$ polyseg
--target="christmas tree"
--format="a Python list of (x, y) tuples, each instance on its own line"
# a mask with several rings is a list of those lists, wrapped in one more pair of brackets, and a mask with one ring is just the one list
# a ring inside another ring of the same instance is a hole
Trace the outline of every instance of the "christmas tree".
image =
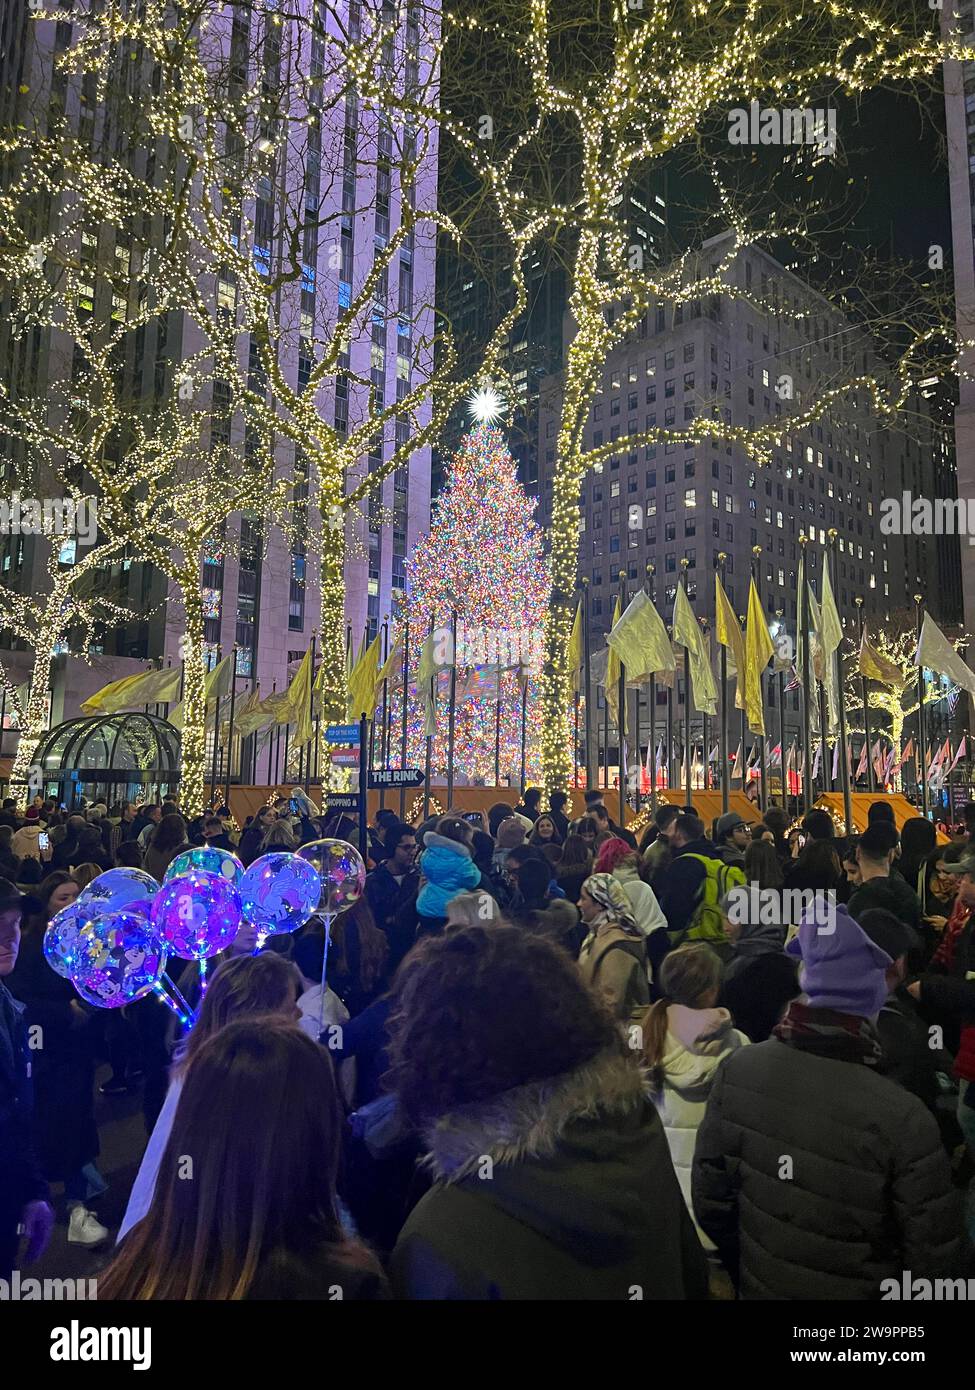
[[(407, 765), (424, 766), (426, 730), (433, 732), (432, 768), (442, 774), (447, 765), (452, 613), (457, 614), (454, 774), (491, 785), (494, 781), (496, 734), (500, 707), (500, 775), (518, 782), (521, 768), (522, 698), (526, 699), (526, 770), (529, 782), (540, 775), (540, 733), (538, 721), (538, 686), (543, 648), (542, 634), (549, 589), (542, 530), (535, 519), (536, 501), (527, 497), (518, 481), (515, 462), (498, 427), (481, 422), (466, 435), (448, 470), (446, 485), (435, 504), (430, 533), (417, 546), (407, 566), (406, 615), (409, 621), (410, 653)], [(429, 705), (429, 680), (418, 678), (425, 654), (427, 672), (431, 656), (437, 665), (435, 717)], [(399, 729), (399, 713), (393, 704), (393, 730)]]

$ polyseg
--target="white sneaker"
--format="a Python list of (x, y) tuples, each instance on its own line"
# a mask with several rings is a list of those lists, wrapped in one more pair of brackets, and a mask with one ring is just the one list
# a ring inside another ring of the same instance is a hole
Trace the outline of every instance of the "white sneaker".
[(96, 1245), (106, 1240), (109, 1234), (109, 1229), (99, 1223), (94, 1214), (80, 1204), (73, 1207), (70, 1213), (67, 1239), (69, 1244)]

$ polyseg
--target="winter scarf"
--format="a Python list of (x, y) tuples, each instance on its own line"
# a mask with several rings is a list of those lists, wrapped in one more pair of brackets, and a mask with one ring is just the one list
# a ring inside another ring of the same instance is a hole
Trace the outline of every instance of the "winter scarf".
[(861, 1062), (869, 1066), (877, 1066), (883, 1055), (879, 1037), (872, 1023), (864, 1018), (827, 1009), (812, 1008), (799, 1000), (793, 1000), (779, 1024), (773, 1030), (773, 1035), (786, 1044), (821, 1057), (837, 1060)]

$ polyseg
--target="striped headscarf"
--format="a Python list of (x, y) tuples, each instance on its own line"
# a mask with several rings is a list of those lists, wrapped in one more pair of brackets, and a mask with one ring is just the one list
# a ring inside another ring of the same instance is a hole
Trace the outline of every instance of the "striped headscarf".
[(601, 913), (588, 924), (591, 932), (606, 924), (615, 924), (632, 935), (639, 936), (629, 899), (619, 881), (609, 873), (596, 873), (587, 878), (581, 887), (601, 908)]

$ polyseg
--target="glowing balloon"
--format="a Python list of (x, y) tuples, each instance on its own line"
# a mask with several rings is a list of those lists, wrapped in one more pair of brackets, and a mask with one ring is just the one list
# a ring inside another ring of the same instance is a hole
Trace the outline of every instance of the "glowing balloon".
[(337, 839), (323, 839), (303, 845), (296, 853), (313, 865), (319, 874), (321, 885), (319, 908), (322, 912), (334, 915), (356, 903), (365, 889), (366, 867), (360, 854), (350, 843)]
[(241, 918), (241, 896), (234, 884), (220, 874), (197, 868), (191, 868), (164, 884), (157, 894), (152, 907), (152, 924), (162, 938), (179, 958), (200, 960), (223, 950), (231, 944), (239, 929)]
[(300, 928), (317, 909), (321, 895), (321, 880), (313, 864), (293, 853), (287, 852), (272, 852), (254, 861), (245, 872), (240, 887), (243, 916), (266, 933), (288, 933)]
[(76, 903), (89, 909), (89, 915), (103, 915), (129, 909), (130, 904), (153, 897), (160, 885), (151, 875), (140, 869), (132, 867), (119, 867), (104, 872), (94, 879), (80, 894)]
[(78, 934), (97, 913), (77, 900), (61, 910), (50, 920), (43, 939), (42, 948), (45, 959), (54, 971), (63, 978), (70, 979), (75, 957)]
[(163, 880), (164, 884), (184, 874), (191, 868), (202, 870), (221, 876), (233, 884), (238, 885), (244, 873), (244, 867), (240, 860), (231, 852), (221, 848), (207, 845), (202, 845), (186, 850), (175, 856), (168, 867)]
[(90, 1003), (103, 1008), (118, 1008), (139, 1000), (153, 990), (162, 977), (167, 962), (167, 947), (153, 927), (143, 917), (124, 911), (119, 911), (90, 920), (78, 934), (71, 977), (80, 994)]

